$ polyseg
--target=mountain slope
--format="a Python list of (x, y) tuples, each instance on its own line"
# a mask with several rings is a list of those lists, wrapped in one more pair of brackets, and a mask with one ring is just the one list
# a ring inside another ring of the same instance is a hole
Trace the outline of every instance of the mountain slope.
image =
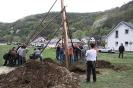
[[(121, 21), (133, 22), (133, 1), (130, 2), (124, 5), (119, 8), (119, 7), (104, 11), (104, 12), (86, 13), (67, 13), (67, 15), (71, 32), (73, 33), (79, 30), (83, 31), (84, 35), (85, 36), (94, 35), (101, 35), (101, 36), (106, 34), (110, 31)], [(0, 37), (4, 37), (6, 35), (10, 35), (22, 37), (23, 36), (27, 36), (33, 32), (37, 27), (45, 15), (47, 13), (42, 13), (44, 14), (39, 14), (28, 16), (24, 18), (12, 23), (4, 23), (0, 22)], [(48, 39), (51, 37), (53, 32), (58, 29), (60, 24), (61, 24), (62, 20), (61, 17), (61, 13), (39, 36), (42, 36)], [(38, 31), (39, 33), (40, 31), (40, 30), (44, 29), (49, 22), (53, 19), (58, 12), (51, 12), (40, 27)], [(62, 33), (61, 29), (56, 35), (56, 37), (61, 37)]]

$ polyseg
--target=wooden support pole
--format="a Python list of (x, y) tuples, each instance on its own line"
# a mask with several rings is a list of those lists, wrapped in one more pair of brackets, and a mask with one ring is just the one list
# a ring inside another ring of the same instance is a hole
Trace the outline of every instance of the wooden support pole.
[[(64, 21), (66, 19), (65, 10), (63, 10), (62, 13), (62, 23), (64, 20), (63, 26), (64, 36), (64, 43), (65, 55), (65, 59), (66, 67), (69, 71), (69, 59), (68, 46), (68, 41), (67, 28), (66, 21)], [(64, 0), (61, 0), (61, 9), (65, 8), (64, 7)]]

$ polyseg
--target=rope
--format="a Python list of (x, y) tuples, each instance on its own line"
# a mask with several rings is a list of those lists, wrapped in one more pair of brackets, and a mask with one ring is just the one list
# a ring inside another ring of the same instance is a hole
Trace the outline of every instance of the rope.
[(51, 24), (55, 18), (66, 8), (64, 7), (52, 20), (46, 25), (44, 29), (42, 29), (31, 41), (27, 44), (29, 45), (34, 39), (38, 37), (38, 36), (45, 28), (49, 26), (50, 22)]
[(53, 4), (47, 13), (42, 20), (33, 33), (27, 42), (26, 45), (29, 45), (29, 42), (30, 40), (39, 28), (40, 27), (42, 23), (45, 19), (53, 7), (57, 1), (58, 0), (55, 0), (54, 4)]

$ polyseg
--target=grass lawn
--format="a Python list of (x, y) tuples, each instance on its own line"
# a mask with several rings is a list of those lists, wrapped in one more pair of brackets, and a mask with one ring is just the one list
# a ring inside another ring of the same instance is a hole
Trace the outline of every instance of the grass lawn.
[[(9, 51), (11, 49), (13, 48), (11, 47), (16, 47), (17, 49), (17, 45), (1, 45), (0, 48), (0, 67), (3, 63), (4, 59), (3, 60), (3, 55)], [(55, 51), (55, 49), (45, 49), (42, 54), (43, 56), (43, 58), (49, 57), (55, 60), (55, 54), (56, 56)], [(29, 55), (34, 52), (34, 48), (36, 47), (29, 46), (28, 48), (29, 50), (27, 54), (26, 59), (29, 59)]]
[[(96, 69), (102, 74), (97, 74), (97, 81), (98, 82), (94, 83), (92, 81), (89, 83), (85, 83), (85, 78), (82, 79), (80, 83), (82, 86), (82, 88), (133, 88), (133, 56), (127, 56), (129, 55), (124, 56), (123, 60), (122, 58), (118, 58), (118, 54), (114, 54), (102, 53), (98, 53), (98, 60), (103, 60), (111, 62), (111, 64), (116, 65), (125, 65), (130, 67), (132, 69), (130, 70), (129, 70), (117, 72), (113, 70), (109, 69)], [(0, 46), (0, 65), (2, 65), (4, 60), (3, 59), (3, 54), (9, 51), (9, 49), (10, 49), (14, 46), (16, 45), (8, 45), (6, 46)], [(41, 54), (43, 54), (43, 58), (45, 58), (49, 57), (55, 60), (55, 49), (45, 49), (43, 53)], [(28, 58), (28, 56), (34, 51), (34, 47), (28, 47), (29, 49), (29, 51), (27, 55), (27, 60)], [(92, 79), (92, 76), (91, 77)]]
[[(133, 56), (124, 56), (123, 60), (122, 58), (118, 58), (118, 54), (111, 54), (103, 53), (99, 53), (98, 56), (98, 60), (103, 60), (111, 62), (111, 64), (116, 65), (125, 65), (130, 67), (132, 69), (130, 70), (129, 70), (117, 72), (113, 70), (109, 69), (98, 69), (96, 70), (100, 71), (101, 74), (97, 74), (97, 82), (95, 83), (91, 82), (89, 83), (85, 83), (85, 79), (83, 79), (80, 83), (82, 86), (82, 88), (133, 88)], [(91, 77), (92, 79), (92, 76)]]

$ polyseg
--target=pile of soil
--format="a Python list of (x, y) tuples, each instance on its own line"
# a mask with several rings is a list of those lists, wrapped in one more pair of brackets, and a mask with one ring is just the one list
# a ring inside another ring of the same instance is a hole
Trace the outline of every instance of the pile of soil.
[[(125, 65), (119, 65), (119, 64), (115, 66), (113, 65), (108, 61), (101, 60), (97, 60), (96, 64), (96, 68), (106, 68), (111, 69), (115, 71), (121, 71), (130, 70), (131, 68)], [(86, 63), (82, 62), (76, 62), (75, 65), (70, 65), (70, 71), (78, 74), (81, 75), (86, 73)], [(98, 74), (102, 74), (97, 70), (96, 73)], [(81, 67), (77, 67), (77, 65), (83, 65)], [(63, 64), (62, 66), (64, 66)]]
[(114, 71), (121, 71), (130, 70), (131, 68), (125, 65), (117, 65), (112, 68)]
[(115, 66), (111, 65), (111, 63), (109, 61), (99, 60), (97, 60), (96, 64), (96, 68), (113, 68)]
[(42, 63), (38, 61), (33, 60), (29, 60), (23, 65), (10, 72), (9, 73), (4, 75), (0, 75), (0, 88), (81, 88), (81, 86), (77, 83), (79, 82), (75, 81), (77, 75), (76, 75), (73, 73), (72, 73), (65, 68), (58, 65), (60, 64), (56, 63), (50, 59), (45, 59), (43, 63)]

